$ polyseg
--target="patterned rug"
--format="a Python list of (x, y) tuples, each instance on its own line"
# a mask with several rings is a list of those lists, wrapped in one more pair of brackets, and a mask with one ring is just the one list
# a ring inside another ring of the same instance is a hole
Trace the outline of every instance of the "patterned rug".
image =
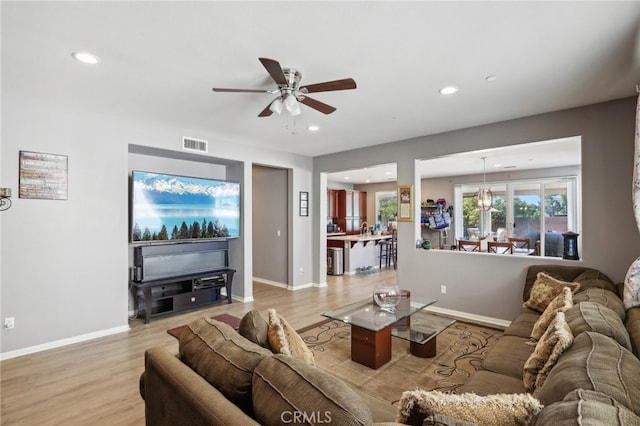
[(313, 352), (318, 366), (363, 392), (393, 404), (399, 400), (403, 391), (417, 388), (453, 393), (476, 371), (480, 369), (481, 362), (491, 348), (502, 335), (502, 331), (457, 321), (437, 335), (437, 355), (433, 358), (419, 358), (409, 354), (409, 342), (399, 338), (392, 337), (392, 360), (375, 370), (351, 361), (350, 326), (344, 322), (327, 320), (298, 331), (307, 345)]

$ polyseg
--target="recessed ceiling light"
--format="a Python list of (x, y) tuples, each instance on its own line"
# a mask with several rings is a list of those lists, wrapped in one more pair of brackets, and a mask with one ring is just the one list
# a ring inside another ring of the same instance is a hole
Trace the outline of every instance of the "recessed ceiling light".
[(314, 132), (319, 130), (319, 126), (315, 125), (309, 125), (308, 128), (308, 130)]
[(97, 64), (100, 60), (98, 57), (88, 52), (84, 52), (80, 51), (82, 52), (73, 52), (72, 55), (73, 58), (83, 63), (92, 65)]
[(495, 75), (491, 75), (487, 76), (485, 80), (489, 82), (495, 81), (497, 78), (497, 76)]
[(349, 180), (350, 179), (349, 176), (345, 176), (344, 179), (345, 180)]
[(455, 93), (459, 90), (459, 88), (455, 86), (448, 86), (441, 88), (439, 91), (439, 93), (446, 95), (452, 94)]

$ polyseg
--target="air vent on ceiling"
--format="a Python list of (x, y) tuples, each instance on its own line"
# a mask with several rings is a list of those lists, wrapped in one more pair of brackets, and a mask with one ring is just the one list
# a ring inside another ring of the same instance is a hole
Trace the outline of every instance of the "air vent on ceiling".
[(183, 136), (182, 140), (182, 144), (183, 150), (199, 152), (204, 153), (208, 153), (208, 141), (204, 140), (187, 137)]

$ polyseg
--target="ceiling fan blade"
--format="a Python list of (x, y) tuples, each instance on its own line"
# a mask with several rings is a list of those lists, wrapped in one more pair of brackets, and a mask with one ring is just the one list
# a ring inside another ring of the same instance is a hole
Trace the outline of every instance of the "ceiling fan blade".
[(272, 59), (266, 58), (259, 58), (259, 60), (268, 72), (275, 82), (279, 85), (287, 86), (288, 84), (287, 80), (282, 69), (278, 61)]
[(304, 97), (298, 101), (304, 104), (325, 114), (330, 114), (336, 110), (336, 108), (309, 97)]
[(347, 79), (336, 80), (327, 82), (319, 83), (301, 87), (300, 90), (304, 92), (305, 88), (307, 93), (311, 93), (331, 91), (345, 90), (354, 89), (357, 87), (356, 82), (351, 78), (345, 78)]
[(239, 89), (219, 88), (213, 88), (212, 90), (215, 92), (236, 92), (257, 93), (270, 93), (270, 91), (262, 89)]
[(258, 116), (259, 117), (267, 117), (272, 115), (273, 113), (270, 108), (271, 104), (269, 104), (263, 111), (262, 110)]

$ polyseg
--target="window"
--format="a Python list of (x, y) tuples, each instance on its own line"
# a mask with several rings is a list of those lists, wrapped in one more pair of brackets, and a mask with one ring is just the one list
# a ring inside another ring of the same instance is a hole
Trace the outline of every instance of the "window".
[(375, 193), (375, 197), (376, 219), (378, 223), (380, 223), (383, 228), (387, 227), (389, 222), (392, 222), (396, 220), (397, 212), (397, 191), (383, 191)]
[(462, 212), (456, 216), (456, 239), (469, 239), (478, 235), (492, 239), (523, 238), (529, 240), (529, 247), (542, 256), (563, 257), (563, 233), (570, 231), (579, 233), (579, 204), (577, 198), (577, 176), (551, 178), (504, 182), (492, 182), (488, 185), (493, 194), (493, 207), (487, 211), (478, 210), (476, 196), (479, 184), (456, 184), (454, 190), (457, 205), (462, 205)]

